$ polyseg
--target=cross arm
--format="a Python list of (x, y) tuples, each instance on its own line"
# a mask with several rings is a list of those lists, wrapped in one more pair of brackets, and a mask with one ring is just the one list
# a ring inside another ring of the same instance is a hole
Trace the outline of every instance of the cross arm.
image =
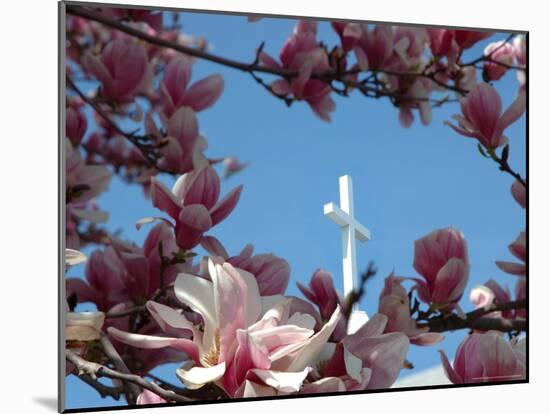
[(355, 230), (355, 235), (358, 240), (362, 242), (368, 241), (371, 237), (370, 232), (368, 229), (351, 217), (339, 207), (335, 203), (331, 202), (324, 205), (324, 215), (328, 217), (340, 226), (343, 227), (352, 224)]

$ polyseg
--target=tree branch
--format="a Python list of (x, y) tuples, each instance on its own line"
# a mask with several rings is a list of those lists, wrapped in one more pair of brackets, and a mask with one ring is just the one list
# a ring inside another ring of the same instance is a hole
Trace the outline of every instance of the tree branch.
[(121, 386), (113, 387), (108, 386), (103, 384), (95, 379), (93, 379), (89, 374), (83, 374), (78, 376), (79, 379), (93, 388), (99, 393), (102, 398), (111, 397), (116, 400), (119, 400), (123, 389)]
[(150, 391), (168, 401), (181, 402), (185, 402), (192, 401), (192, 399), (178, 394), (171, 390), (166, 390), (159, 386), (158, 384), (149, 382), (140, 376), (132, 374), (122, 373), (107, 367), (106, 366), (85, 360), (67, 348), (65, 352), (67, 361), (68, 361), (74, 364), (78, 371), (78, 376), (87, 375), (94, 380), (100, 377), (104, 377), (132, 383)]
[(484, 316), (493, 312), (526, 308), (528, 302), (524, 299), (522, 300), (514, 301), (498, 304), (491, 304), (475, 310), (466, 314), (465, 317), (461, 317), (455, 313), (449, 314), (445, 314), (431, 318), (425, 323), (421, 323), (417, 324), (418, 329), (428, 327), (430, 332), (441, 332), (458, 330), (462, 329), (493, 330), (498, 330), (503, 332), (526, 331), (527, 321), (523, 319), (509, 319), (488, 317)]
[[(261, 65), (259, 61), (259, 54), (263, 48), (263, 43), (258, 49), (255, 60), (251, 63), (237, 61), (210, 53), (203, 50), (191, 47), (148, 34), (140, 30), (84, 7), (68, 5), (66, 9), (67, 13), (97, 22), (142, 40), (153, 45), (174, 50), (184, 54), (245, 72), (250, 74), (255, 81), (276, 97), (284, 101), (288, 106), (293, 102), (293, 98), (279, 95), (255, 73), (262, 73), (279, 76), (288, 80), (298, 76), (298, 70), (283, 68), (277, 68)], [(321, 80), (331, 85), (332, 81), (340, 82), (345, 85), (354, 87), (361, 91), (365, 97), (377, 98), (386, 97), (395, 101), (396, 93), (382, 91), (378, 89), (371, 89), (358, 82), (351, 82), (345, 79), (346, 75), (358, 74), (359, 70), (355, 69), (343, 72), (339, 72), (333, 69), (329, 69), (322, 72), (310, 74), (312, 78)], [(397, 76), (422, 77), (431, 79), (434, 83), (463, 95), (467, 92), (458, 87), (442, 82), (435, 78), (436, 73), (431, 74), (423, 72), (395, 73), (376, 70), (380, 72)], [(406, 97), (399, 97), (404, 101), (428, 101), (436, 107), (453, 100), (447, 98), (439, 99)]]
[(509, 149), (509, 145), (505, 145), (501, 153), (500, 157), (496, 154), (496, 150), (491, 148), (486, 151), (490, 154), (490, 158), (498, 164), (501, 171), (505, 172), (513, 177), (522, 184), (522, 186), (527, 190), (527, 184), (525, 180), (521, 176), (518, 172), (514, 171), (510, 166), (508, 162)]
[[(114, 347), (109, 339), (106, 335), (102, 334), (100, 341), (101, 344), (105, 353), (115, 368), (117, 370), (125, 374), (132, 374)], [(141, 392), (140, 388), (136, 384), (128, 383), (124, 382), (123, 389), (128, 403), (134, 405), (138, 397)]]

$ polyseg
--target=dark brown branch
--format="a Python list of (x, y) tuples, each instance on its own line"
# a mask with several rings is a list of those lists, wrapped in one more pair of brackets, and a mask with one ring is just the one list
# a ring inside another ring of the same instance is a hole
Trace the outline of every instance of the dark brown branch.
[(510, 175), (522, 184), (523, 187), (527, 189), (527, 185), (526, 181), (522, 178), (520, 174), (512, 169), (508, 163), (509, 145), (505, 145), (503, 149), (500, 158), (496, 153), (496, 149), (488, 149), (489, 157), (498, 164), (500, 170)]
[(506, 319), (498, 317), (486, 317), (487, 314), (500, 311), (526, 308), (527, 302), (524, 300), (514, 301), (498, 304), (491, 304), (468, 313), (463, 318), (454, 313), (437, 316), (430, 319), (425, 323), (417, 324), (418, 329), (428, 327), (430, 332), (441, 332), (458, 330), (462, 329), (491, 330), (498, 330), (504, 332), (526, 331), (527, 322), (523, 319)]
[(90, 377), (94, 380), (97, 378), (104, 377), (132, 383), (137, 385), (154, 393), (167, 401), (182, 402), (193, 401), (190, 398), (177, 394), (173, 391), (164, 389), (157, 384), (148, 381), (138, 375), (122, 373), (107, 367), (106, 366), (85, 360), (67, 348), (65, 352), (67, 361), (68, 361), (74, 364), (78, 371), (78, 375), (86, 375)]

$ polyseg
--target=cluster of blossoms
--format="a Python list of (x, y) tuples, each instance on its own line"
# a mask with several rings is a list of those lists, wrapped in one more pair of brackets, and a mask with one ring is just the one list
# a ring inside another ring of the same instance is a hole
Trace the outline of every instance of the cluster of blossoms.
[[(317, 22), (306, 20), (299, 22), (279, 53), (279, 61), (262, 51), (259, 56), (260, 62), (267, 67), (276, 70), (295, 70), (296, 77), (276, 80), (269, 87), (276, 96), (306, 101), (317, 115), (325, 121), (330, 121), (330, 113), (336, 109), (331, 94), (336, 93), (346, 96), (352, 89), (358, 89), (366, 95), (374, 97), (387, 96), (399, 110), (399, 121), (405, 127), (409, 127), (414, 119), (413, 110), (418, 110), (422, 123), (427, 126), (432, 120), (431, 106), (438, 101), (432, 97), (432, 93), (456, 90), (459, 97), (464, 97), (476, 87), (476, 68), (462, 58), (464, 52), (493, 33), (461, 30), (424, 28), (394, 27), (387, 25), (371, 25), (355, 23), (332, 23), (332, 27), (342, 42), (329, 51), (323, 43), (317, 40)], [(502, 41), (489, 44), (484, 51), (483, 78), (488, 81), (500, 80), (510, 68), (518, 67), (518, 78), (523, 88), (525, 81), (525, 38), (519, 34), (512, 43)], [(333, 87), (332, 81), (343, 83), (343, 91)]]
[[(349, 302), (337, 292), (330, 272), (317, 268), (307, 285), (297, 284), (305, 299), (286, 294), (291, 274), (288, 261), (271, 253), (254, 254), (251, 244), (233, 256), (211, 232), (237, 208), (243, 187), (239, 185), (222, 196), (222, 182), (216, 167), (225, 166), (225, 179), (247, 167), (235, 157), (207, 158), (207, 140), (200, 132), (198, 115), (219, 101), (225, 80), (217, 73), (192, 82), (194, 57), (144, 41), (126, 32), (74, 15), (67, 21), (67, 76), (94, 82), (90, 93), (79, 93), (78, 82), (72, 84), (73, 94), (66, 99), (66, 266), (78, 265), (86, 259), (79, 251), (89, 243), (100, 245), (87, 259), (84, 278), (67, 278), (66, 347), (88, 361), (109, 364), (96, 342), (108, 337), (129, 371), (144, 376), (160, 365), (175, 361), (181, 365), (175, 372), (187, 391), (214, 387), (221, 392), (214, 397), (234, 398), (335, 392), (390, 388), (403, 368), (410, 365), (406, 358), (410, 345), (431, 346), (440, 343), (445, 335), (431, 328), (430, 322), (465, 315), (460, 305), (471, 273), (468, 249), (463, 233), (451, 227), (435, 230), (414, 242), (414, 276), (399, 276), (392, 272), (385, 280), (376, 311), (369, 321), (352, 334), (347, 331)], [(335, 107), (334, 94), (346, 96), (355, 88), (368, 97), (387, 97), (399, 110), (399, 122), (410, 127), (416, 110), (423, 124), (431, 123), (434, 95), (452, 91), (460, 100), (461, 114), (454, 117), (459, 125), (448, 124), (455, 132), (478, 141), (481, 153), (499, 163), (502, 170), (512, 172), (507, 162), (508, 139), (503, 132), (525, 113), (526, 38), (518, 34), (511, 42), (497, 41), (486, 46), (482, 60), (482, 83), (478, 83), (475, 65), (464, 60), (464, 52), (492, 34), (477, 31), (398, 27), (352, 23), (331, 23), (340, 43), (331, 49), (318, 40), (317, 21), (299, 21), (276, 59), (260, 48), (256, 66), (282, 76), (265, 87), (280, 99), (305, 101), (318, 117), (328, 122)], [(454, 384), (522, 379), (526, 376), (524, 336), (507, 340), (501, 331), (475, 329), (461, 342), (452, 365), (443, 351), (440, 356), (447, 376)], [(137, 220), (136, 228), (155, 222), (141, 246), (95, 230), (109, 218), (96, 199), (106, 191), (114, 175), (131, 183), (138, 183), (159, 214)], [(517, 276), (514, 296), (492, 279), (472, 290), (469, 297), (478, 311), (526, 298), (526, 235), (523, 231), (508, 249), (520, 262), (496, 261), (503, 272)], [(206, 42), (163, 27), (162, 14), (144, 10), (99, 8), (97, 14), (156, 38), (199, 51), (207, 50)], [(491, 84), (516, 69), (520, 86), (515, 100), (503, 113), (501, 95)], [(487, 312), (486, 317), (514, 321), (526, 320), (526, 306)], [(512, 196), (523, 209), (527, 206), (526, 182), (518, 175), (511, 188)], [(145, 388), (134, 403), (141, 404), (165, 402), (163, 397)], [(97, 312), (74, 312), (78, 303), (93, 303)], [(171, 189), (165, 186), (163, 173), (177, 178)], [(66, 374), (79, 372), (69, 363)], [(133, 128), (143, 134), (124, 132)]]

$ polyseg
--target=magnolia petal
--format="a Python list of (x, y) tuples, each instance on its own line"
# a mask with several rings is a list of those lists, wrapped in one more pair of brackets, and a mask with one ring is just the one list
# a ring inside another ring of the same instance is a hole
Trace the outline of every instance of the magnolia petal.
[(163, 399), (163, 398), (152, 392), (148, 390), (144, 389), (138, 396), (136, 401), (136, 405), (140, 405), (155, 404), (167, 403), (167, 401)]
[(209, 367), (193, 366), (193, 361), (184, 365), (183, 367), (176, 370), (176, 376), (185, 384), (188, 389), (198, 389), (208, 383), (216, 381), (223, 377), (226, 369), (226, 366), (225, 362)]
[(108, 327), (107, 331), (112, 337), (121, 342), (138, 348), (147, 349), (158, 349), (168, 347), (172, 347), (180, 350), (186, 353), (189, 357), (195, 361), (199, 359), (198, 348), (194, 342), (190, 340), (182, 338), (164, 337), (131, 333), (120, 330), (114, 327)]
[(265, 384), (281, 392), (291, 393), (299, 391), (304, 381), (311, 370), (311, 367), (305, 367), (302, 371), (296, 372), (282, 372), (270, 370), (253, 369), (249, 371), (249, 373), (261, 380)]
[(162, 217), (144, 217), (146, 218), (139, 219), (136, 223), (135, 225), (137, 230), (140, 230), (143, 225), (154, 223), (154, 222), (159, 221), (167, 224), (171, 227), (175, 227), (174, 226), (171, 222), (166, 219)]
[(175, 294), (178, 300), (187, 305), (193, 310), (201, 315), (205, 323), (204, 334), (204, 347), (210, 350), (214, 344), (214, 336), (218, 326), (218, 322), (215, 310), (214, 299), (213, 286), (212, 282), (197, 276), (184, 273), (180, 273), (175, 281), (174, 290)]
[(439, 352), (444, 371), (448, 379), (454, 384), (462, 384), (463, 382), (462, 378), (461, 378), (451, 365), (444, 351), (440, 350)]
[(219, 98), (224, 88), (224, 79), (219, 75), (211, 75), (193, 84), (185, 94), (184, 98), (184, 102), (198, 112), (208, 108), (215, 104), (215, 103)]
[(242, 190), (243, 186), (241, 185), (232, 190), (221, 200), (211, 209), (210, 213), (212, 220), (212, 224), (215, 225), (219, 223), (225, 219), (232, 212), (236, 206), (239, 200)]
[(337, 324), (341, 317), (341, 311), (340, 306), (337, 306), (329, 321), (325, 324), (319, 332), (305, 342), (303, 346), (295, 353), (287, 356), (277, 362), (276, 368), (288, 371), (296, 371), (301, 370), (308, 366), (317, 356), (329, 339), (337, 325)]
[(65, 263), (70, 266), (79, 265), (77, 264), (84, 263), (87, 259), (87, 257), (81, 252), (77, 250), (65, 248)]
[(222, 257), (224, 259), (228, 259), (229, 255), (223, 245), (216, 237), (212, 236), (203, 236), (201, 240), (201, 246), (210, 254), (216, 256)]
[(148, 301), (146, 304), (146, 308), (161, 328), (165, 331), (167, 330), (167, 326), (177, 329), (193, 332), (193, 341), (196, 342), (198, 338), (202, 338), (202, 335), (191, 322), (187, 320), (183, 314), (165, 305), (152, 301)]
[(153, 204), (153, 206), (168, 214), (168, 215), (174, 219), (177, 219), (181, 208), (181, 203), (175, 197), (171, 191), (167, 188), (160, 182), (154, 178), (151, 178), (151, 197)]
[(300, 392), (302, 394), (323, 393), (342, 392), (346, 392), (346, 387), (344, 383), (340, 378), (336, 377), (326, 377), (311, 383), (304, 384)]
[(411, 338), (410, 339), (410, 343), (420, 346), (430, 346), (442, 342), (445, 337), (443, 334), (426, 332)]
[(502, 261), (495, 261), (496, 265), (503, 271), (509, 274), (517, 276), (525, 276), (526, 274), (526, 265), (524, 264), (510, 262)]
[(509, 106), (501, 116), (497, 123), (495, 130), (495, 135), (501, 135), (508, 126), (519, 119), (525, 111), (526, 107), (526, 97), (525, 92), (520, 90), (516, 98), (513, 103)]
[(277, 391), (273, 388), (268, 386), (262, 385), (252, 381), (246, 380), (244, 384), (244, 388), (242, 396), (244, 398), (264, 397), (277, 396)]

